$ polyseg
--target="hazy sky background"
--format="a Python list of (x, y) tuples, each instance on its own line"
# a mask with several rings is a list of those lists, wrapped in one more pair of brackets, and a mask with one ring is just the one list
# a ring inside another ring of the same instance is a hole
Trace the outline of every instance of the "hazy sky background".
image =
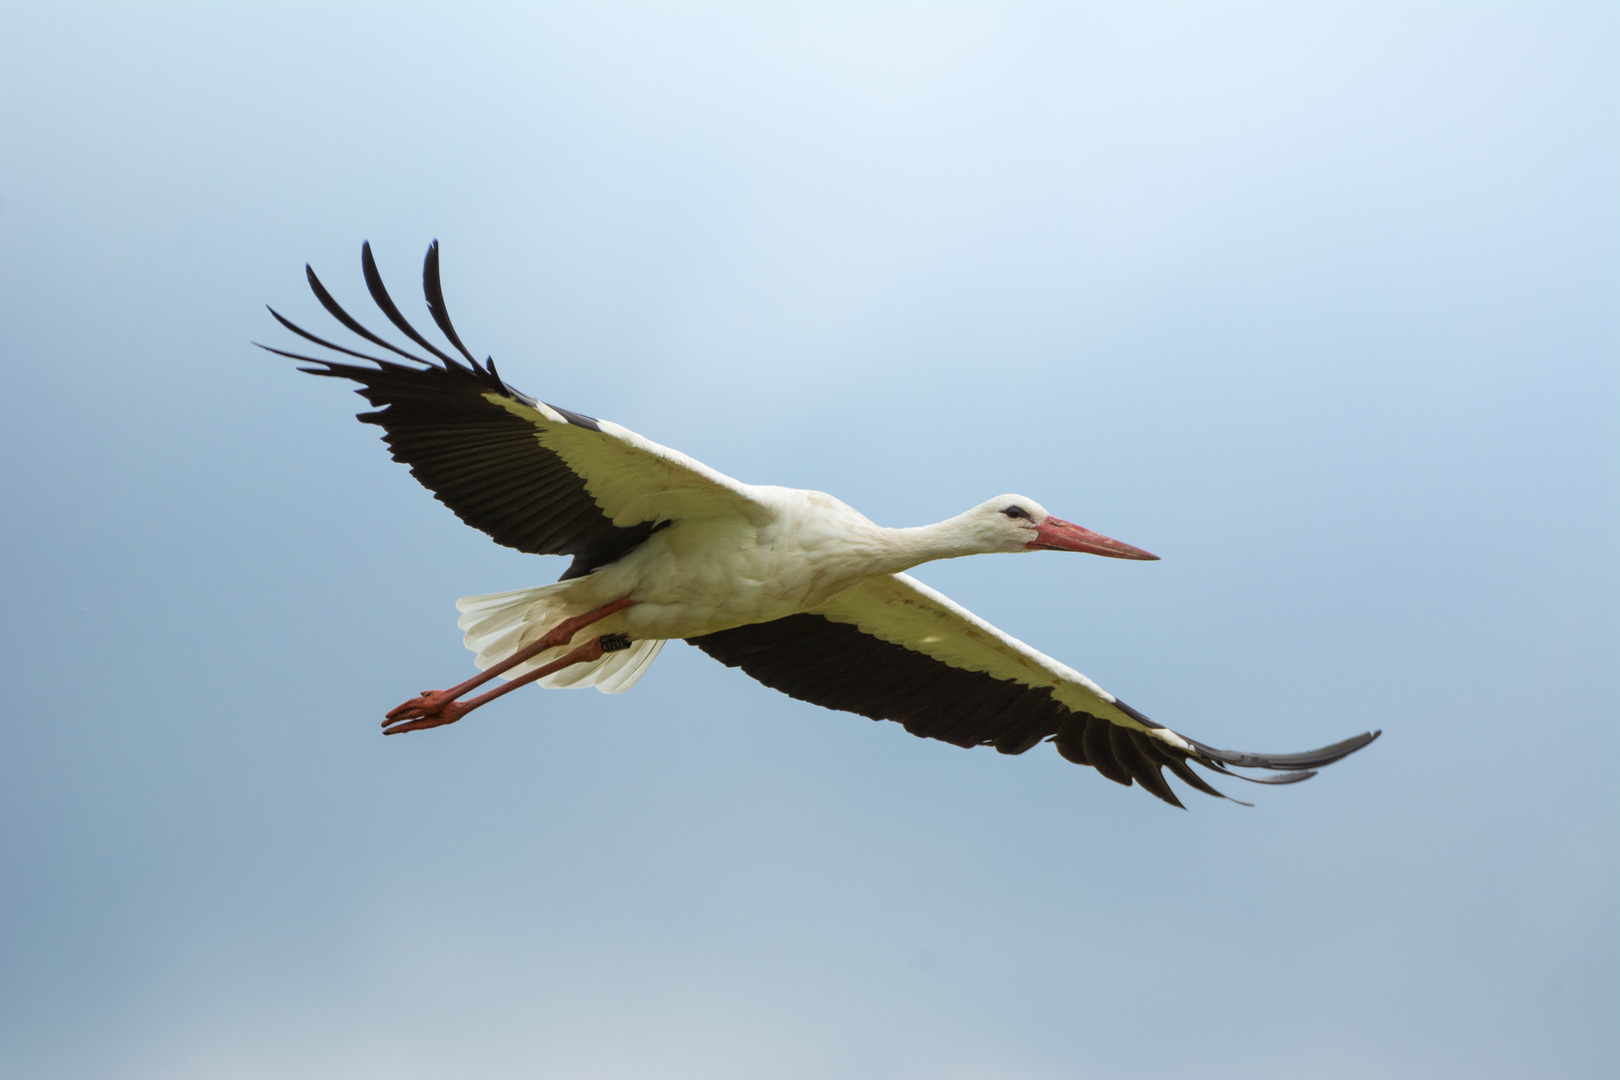
[[(1368, 1078), (1609, 1077), (1620, 1067), (1616, 752), (1617, 338), (1620, 334), (1620, 17), (1613, 5), (1043, 5), (497, 8), (7, 4), (0, 12), (0, 479), (7, 704), (0, 722), (0, 1072), (19, 1077)], [(301, 279), (308, 259), (342, 300), (364, 307), (358, 245), (369, 238), (400, 303), (414, 314), (421, 254), (435, 236), (461, 335), (528, 393), (622, 423), (748, 481), (823, 488), (890, 526), (937, 521), (1004, 490), (1164, 557), (1157, 565), (1050, 555), (929, 565), (918, 576), (1167, 723), (1216, 746), (1295, 751), (1382, 726), (1383, 741), (1299, 788), (1236, 790), (1255, 810), (1190, 795), (1185, 814), (1037, 749), (1018, 759), (952, 747), (786, 699), (678, 644), (625, 696), (526, 690), (450, 729), (384, 740), (376, 726), (388, 706), (473, 671), (454, 624), (456, 597), (552, 581), (564, 563), (502, 550), (433, 501), (353, 416), (360, 399), (248, 344), (288, 342), (260, 305), (327, 326)]]

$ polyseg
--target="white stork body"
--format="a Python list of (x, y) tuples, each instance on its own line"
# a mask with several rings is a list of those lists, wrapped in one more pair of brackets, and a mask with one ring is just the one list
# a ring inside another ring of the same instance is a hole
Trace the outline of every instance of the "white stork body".
[[(824, 492), (738, 484), (749, 496), (748, 511), (680, 521), (658, 532), (624, 558), (582, 577), (537, 588), (461, 599), (461, 627), (481, 669), (495, 665), (557, 624), (628, 596), (634, 603), (508, 671), (515, 676), (560, 658), (585, 635), (620, 632), (635, 640), (637, 648), (566, 668), (539, 681), (543, 687), (595, 688), (612, 694), (630, 689), (666, 640), (697, 638), (799, 614), (812, 614), (854, 626), (882, 640), (899, 642), (951, 665), (1058, 687), (1070, 684), (1089, 697), (1090, 707), (1114, 698), (1084, 676), (997, 630), (901, 571), (929, 561), (1010, 548), (1000, 541), (1005, 529), (973, 527), (976, 520), (1002, 517), (998, 507), (1021, 504), (1048, 518), (1033, 501), (1016, 495), (999, 496), (963, 515), (929, 527), (885, 529)], [(1141, 729), (1139, 722), (1122, 714), (1119, 721)]]
[[(367, 245), (362, 260), (371, 297), (396, 328), (440, 362), (417, 357), (357, 324), (308, 270), (310, 285), (330, 314), (359, 337), (422, 365), (411, 367), (323, 340), (274, 313), (283, 326), (325, 348), (372, 362), (373, 367), (276, 351), (315, 364), (310, 373), (353, 379), (380, 410), (360, 417), (382, 427), (395, 456), (465, 521), (520, 551), (575, 556), (563, 579), (548, 586), (462, 599), (460, 626), (484, 673), (451, 690), (425, 693), (389, 713), (389, 733), (443, 725), (524, 682), (622, 692), (635, 683), (667, 640), (681, 638), (793, 697), (879, 719), (899, 720), (913, 734), (1015, 754), (1050, 740), (1063, 756), (1128, 786), (1133, 782), (1180, 806), (1160, 770), (1217, 796), (1186, 764), (1227, 772), (1235, 764), (1280, 772), (1257, 782), (1298, 781), (1372, 741), (1374, 732), (1304, 754), (1266, 755), (1217, 750), (1158, 725), (1075, 671), (996, 629), (903, 572), (925, 562), (971, 554), (1057, 549), (1148, 561), (1156, 557), (1052, 516), (1025, 496), (1001, 495), (935, 526), (882, 528), (839, 500), (820, 492), (744, 484), (617, 425), (539, 402), (505, 385), (489, 360), (480, 365), (461, 343), (444, 308), (435, 243), (424, 266), (424, 288), (433, 318), (466, 365), (431, 344), (403, 318), (384, 288)], [(512, 681), (471, 701), (454, 700), (499, 673)]]
[(849, 506), (821, 492), (738, 484), (734, 508), (707, 516), (683, 517), (657, 532), (624, 557), (589, 574), (532, 592), (545, 594), (558, 617), (583, 614), (627, 595), (636, 605), (594, 624), (593, 633), (624, 632), (636, 639), (691, 638), (822, 608), (838, 595), (868, 579), (896, 574), (925, 562), (979, 552), (967, 518), (976, 513), (998, 514), (994, 506), (1038, 505), (1014, 495), (1000, 497), (962, 517), (918, 529), (881, 528)]
[(566, 619), (581, 616), (627, 596), (635, 604), (580, 629), (573, 637), (508, 670), (515, 676), (557, 660), (587, 636), (622, 632), (636, 643), (634, 649), (571, 666), (539, 680), (541, 686), (624, 692), (639, 678), (666, 640), (693, 638), (813, 610), (866, 577), (900, 571), (923, 560), (904, 561), (903, 544), (890, 539), (901, 530), (882, 530), (850, 507), (822, 493), (727, 482), (736, 486), (735, 499), (718, 500), (707, 512), (678, 518), (621, 558), (583, 576), (532, 589), (462, 599), (460, 626), (481, 670), (493, 666)]
[(604, 631), (614, 619), (634, 638), (689, 638), (811, 610), (865, 577), (901, 571), (921, 560), (909, 560), (888, 534), (848, 506), (822, 493), (740, 485), (734, 510), (710, 517), (687, 518), (659, 531), (625, 557), (577, 581), (590, 587), (592, 608), (629, 595), (637, 604), (604, 622)]

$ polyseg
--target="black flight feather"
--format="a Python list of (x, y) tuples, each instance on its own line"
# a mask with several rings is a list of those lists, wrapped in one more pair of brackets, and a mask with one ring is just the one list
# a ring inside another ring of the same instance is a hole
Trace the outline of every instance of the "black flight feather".
[[(573, 560), (562, 578), (576, 578), (623, 557), (663, 523), (653, 520), (616, 526), (591, 497), (583, 480), (558, 454), (540, 445), (535, 424), (484, 397), (495, 393), (534, 409), (539, 403), (504, 383), (491, 360), (480, 366), (450, 324), (439, 279), (438, 242), (433, 243), (424, 262), (424, 291), (433, 321), (469, 363), (460, 362), (428, 341), (400, 312), (383, 283), (369, 244), (362, 245), (362, 271), (372, 300), (393, 325), (440, 362), (413, 355), (369, 330), (337, 303), (310, 266), (305, 269), (310, 288), (324, 309), (348, 331), (421, 367), (366, 354), (318, 336), (272, 310), (279, 324), (304, 340), (366, 364), (317, 357), (266, 346), (267, 351), (314, 366), (299, 369), (312, 374), (351, 380), (373, 408), (358, 417), (379, 427), (393, 455), (461, 519), (506, 546), (531, 553), (572, 555)], [(584, 414), (552, 407), (568, 424), (599, 431), (599, 422)]]
[[(1020, 753), (1047, 739), (1066, 760), (1095, 768), (1100, 774), (1127, 787), (1135, 784), (1173, 806), (1183, 806), (1161, 771), (1167, 769), (1192, 788), (1218, 798), (1229, 798), (1192, 771), (1189, 762), (1255, 782), (1290, 783), (1312, 776), (1301, 764), (1354, 750), (1357, 739), (1301, 755), (1253, 755), (1217, 750), (1221, 757), (1207, 756), (1198, 743), (1190, 753), (1151, 735), (1071, 708), (1053, 697), (1051, 690), (962, 669), (868, 634), (854, 625), (804, 613), (688, 639), (715, 659), (797, 699), (874, 719), (900, 722), (910, 734), (964, 746), (991, 745), (1003, 753)], [(1226, 770), (1225, 757), (1249, 766), (1261, 758), (1283, 762), (1281, 777), (1251, 777)], [(1115, 702), (1122, 712), (1148, 727), (1161, 728), (1131, 707)]]
[(325, 309), (344, 326), (361, 337), (381, 347), (420, 364), (431, 364), (431, 361), (423, 359), (395, 346), (368, 330), (344, 310), (324, 287), (310, 265), (306, 263), (306, 276), (312, 291)]
[(379, 273), (368, 240), (362, 244), (362, 265), (363, 275), (372, 299), (388, 319), (406, 336), (448, 365), (461, 366), (458, 362), (429, 342), (403, 317), (389, 295)]
[[(435, 239), (430, 245), (424, 260), (423, 275), (423, 287), (427, 305), (432, 316), (441, 331), (451, 343), (469, 362), (476, 366), (477, 362), (471, 352), (465, 347), (451, 322), (444, 299), (439, 272), (439, 242)], [(493, 371), (493, 361), (489, 361), (489, 365)]]

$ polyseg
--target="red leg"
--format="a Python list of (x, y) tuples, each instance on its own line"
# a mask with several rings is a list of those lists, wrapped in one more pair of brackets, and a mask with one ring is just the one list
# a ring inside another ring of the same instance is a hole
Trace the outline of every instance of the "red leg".
[[(388, 734), (451, 723), (486, 701), (568, 665), (601, 656), (599, 643), (595, 640), (538, 671), (527, 674), (499, 689), (451, 709), (458, 698), (515, 666), (548, 649), (567, 643), (581, 629), (631, 605), (634, 601), (626, 597), (582, 615), (565, 620), (536, 641), (516, 651), (509, 657), (450, 689), (438, 691), (426, 691), (389, 711), (382, 725)], [(582, 650), (593, 646), (599, 649), (595, 657), (578, 656)], [(425, 721), (434, 722), (390, 727), (403, 721)]]
[(573, 664), (597, 660), (604, 654), (602, 639), (598, 637), (590, 640), (556, 660), (467, 701), (449, 701), (431, 715), (385, 727), (384, 734), (388, 735), (446, 725), (455, 722), (471, 711), (505, 694)]

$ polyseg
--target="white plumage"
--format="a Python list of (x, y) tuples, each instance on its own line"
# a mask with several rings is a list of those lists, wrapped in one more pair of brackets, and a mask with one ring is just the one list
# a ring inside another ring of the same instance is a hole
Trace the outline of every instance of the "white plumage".
[[(475, 665), (485, 671), (539, 638), (549, 629), (568, 618), (591, 609), (572, 610), (567, 603), (568, 581), (538, 587), (462, 598), (455, 605), (462, 614), (458, 621), (466, 647), (475, 654)], [(607, 653), (598, 660), (571, 665), (537, 680), (537, 685), (550, 689), (575, 689), (594, 688), (603, 693), (624, 693), (640, 679), (665, 644), (665, 638), (635, 640), (630, 648)], [(507, 670), (506, 676), (514, 679), (562, 656), (571, 646), (566, 644), (544, 652)]]

